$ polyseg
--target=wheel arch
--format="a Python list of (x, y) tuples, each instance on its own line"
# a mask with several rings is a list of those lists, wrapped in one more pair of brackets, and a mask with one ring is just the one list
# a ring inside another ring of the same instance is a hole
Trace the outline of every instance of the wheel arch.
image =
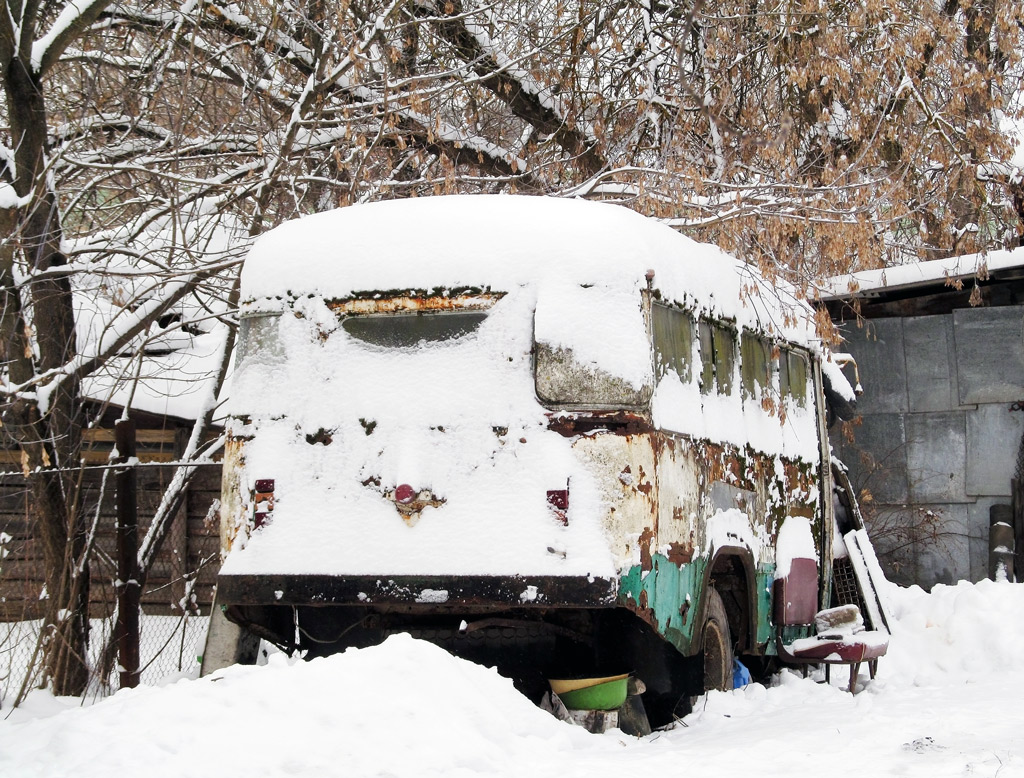
[[(701, 590), (700, 607), (696, 624), (702, 626), (707, 617), (708, 598), (706, 594), (711, 586), (717, 591), (723, 602), (737, 653), (756, 652), (757, 618), (756, 567), (752, 552), (745, 546), (723, 546), (715, 550), (709, 564), (705, 567)], [(694, 654), (703, 651), (703, 640), (699, 627), (694, 634)]]

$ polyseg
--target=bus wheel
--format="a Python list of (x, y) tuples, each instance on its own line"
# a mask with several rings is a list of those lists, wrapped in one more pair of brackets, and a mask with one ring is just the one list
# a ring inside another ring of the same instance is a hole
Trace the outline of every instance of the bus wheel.
[(729, 690), (733, 688), (733, 649), (729, 624), (722, 599), (714, 588), (708, 588), (708, 602), (702, 634), (703, 650), (703, 678), (704, 690)]

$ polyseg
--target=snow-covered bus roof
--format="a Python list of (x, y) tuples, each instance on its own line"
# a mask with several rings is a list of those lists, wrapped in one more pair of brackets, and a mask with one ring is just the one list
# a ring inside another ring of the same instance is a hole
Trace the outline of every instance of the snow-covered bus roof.
[(810, 309), (782, 283), (767, 284), (756, 271), (712, 245), (697, 243), (664, 225), (621, 206), (560, 198), (504, 195), (459, 195), (368, 203), (321, 213), (283, 224), (261, 237), (253, 246), (242, 273), (243, 313), (276, 307), (275, 300), (312, 296), (338, 300), (391, 290), (487, 288), (498, 292), (520, 286), (536, 286), (539, 296), (588, 285), (623, 291), (644, 288), (653, 270), (653, 289), (698, 313), (733, 320), (739, 325), (757, 328), (806, 345), (815, 339)]

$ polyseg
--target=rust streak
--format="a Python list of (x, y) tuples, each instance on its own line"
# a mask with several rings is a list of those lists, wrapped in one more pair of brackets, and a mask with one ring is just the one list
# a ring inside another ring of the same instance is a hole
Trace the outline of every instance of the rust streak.
[(650, 433), (654, 430), (649, 419), (640, 414), (621, 411), (596, 411), (585, 413), (570, 413), (548, 414), (548, 428), (566, 437), (570, 437), (598, 432), (605, 432), (626, 437)]
[(651, 546), (655, 538), (655, 533), (653, 529), (646, 527), (640, 535), (638, 542), (641, 564), (641, 569), (645, 572), (650, 572), (653, 568), (653, 563), (651, 551)]
[(653, 486), (642, 466), (638, 466), (639, 474), (638, 481), (636, 487), (636, 489), (644, 494), (644, 495), (649, 496), (653, 490)]
[(666, 556), (669, 561), (677, 565), (686, 564), (692, 561), (694, 550), (691, 544), (676, 542), (669, 544)]
[(680, 608), (680, 613), (682, 624), (686, 625), (691, 605), (690, 601), (686, 600)]
[(433, 311), (472, 310), (487, 310), (505, 295), (499, 293), (481, 293), (444, 296), (418, 297), (405, 295), (376, 299), (352, 299), (341, 301), (331, 301), (327, 303), (328, 307), (339, 315), (349, 315)]

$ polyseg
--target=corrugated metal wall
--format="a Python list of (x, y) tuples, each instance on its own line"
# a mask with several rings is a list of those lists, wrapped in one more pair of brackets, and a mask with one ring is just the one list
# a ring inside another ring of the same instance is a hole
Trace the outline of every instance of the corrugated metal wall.
[(1024, 427), (1024, 414), (1013, 406), (1024, 399), (1024, 305), (953, 310), (950, 314), (865, 320), (861, 329), (849, 321), (842, 326), (847, 350), (857, 358), (865, 394), (859, 400), (861, 423), (852, 427), (853, 442), (833, 428), (833, 447), (850, 469), (853, 483), (863, 491), (862, 502), (878, 524), (876, 540), (893, 580), (926, 586), (963, 579), (979, 580), (987, 574), (989, 510), (993, 504), (1010, 502), (1011, 480)]

